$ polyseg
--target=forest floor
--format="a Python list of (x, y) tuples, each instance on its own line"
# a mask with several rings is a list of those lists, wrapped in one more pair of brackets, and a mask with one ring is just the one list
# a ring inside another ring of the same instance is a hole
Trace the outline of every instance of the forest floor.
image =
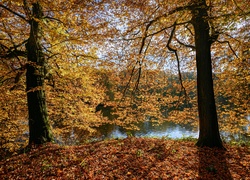
[(214, 148), (197, 148), (194, 141), (186, 140), (159, 139), (153, 138), (132, 138), (106, 140), (97, 142), (93, 142), (78, 146), (61, 146), (49, 143), (33, 149), (29, 152), (13, 156), (7, 159), (0, 161), (0, 179), (36, 179), (102, 179), (127, 179), (132, 180), (174, 179), (179, 180), (191, 179), (228, 180), (232, 179), (241, 180), (250, 180), (250, 146), (245, 146), (233, 145), (225, 144), (227, 151)]

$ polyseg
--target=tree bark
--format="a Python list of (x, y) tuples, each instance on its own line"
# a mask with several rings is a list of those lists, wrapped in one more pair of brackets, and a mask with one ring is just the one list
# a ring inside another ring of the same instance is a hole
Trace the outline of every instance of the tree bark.
[(214, 95), (212, 74), (211, 55), (211, 38), (209, 32), (210, 26), (209, 28), (207, 9), (206, 0), (193, 0), (194, 7), (192, 11), (192, 23), (194, 27), (195, 33), (196, 58), (197, 74), (198, 103), (199, 119), (199, 138), (196, 144), (197, 146), (201, 147), (205, 146), (210, 147), (218, 147), (222, 148), (223, 147), (219, 132), (217, 114)]
[(38, 3), (34, 3), (32, 12), (33, 16), (29, 22), (31, 27), (30, 30), (30, 35), (28, 41), (26, 45), (28, 59), (26, 77), (27, 99), (28, 103), (29, 125), (29, 145), (36, 144), (41, 144), (47, 142), (52, 142), (52, 135), (49, 124), (48, 120), (48, 116), (46, 104), (46, 100), (44, 86), (44, 76), (45, 60), (40, 43), (39, 25), (39, 21), (43, 16), (41, 7)]

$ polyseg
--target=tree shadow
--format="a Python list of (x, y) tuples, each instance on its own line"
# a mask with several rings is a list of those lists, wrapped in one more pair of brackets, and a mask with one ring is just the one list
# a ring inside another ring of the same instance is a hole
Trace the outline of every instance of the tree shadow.
[(229, 180), (233, 180), (233, 179), (229, 170), (228, 167), (226, 159), (226, 150), (216, 148), (212, 148), (204, 147), (198, 149), (199, 163), (199, 179), (219, 180), (225, 180), (223, 179)]

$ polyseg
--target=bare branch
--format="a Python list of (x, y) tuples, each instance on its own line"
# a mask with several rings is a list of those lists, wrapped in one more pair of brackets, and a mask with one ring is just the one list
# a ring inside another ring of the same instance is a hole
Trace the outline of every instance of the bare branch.
[(190, 33), (193, 37), (194, 35), (194, 34), (190, 28), (188, 27), (188, 23), (185, 27)]
[(175, 36), (176, 41), (180, 44), (184, 46), (192, 49), (193, 50), (197, 49), (194, 47), (196, 46), (186, 44), (182, 42), (177, 38)]
[[(134, 66), (131, 73), (129, 80), (127, 83), (123, 92), (123, 95), (120, 102), (124, 100), (126, 92), (128, 88), (134, 74), (135, 70), (135, 66)], [(138, 62), (138, 61), (137, 60), (137, 62)]]
[(186, 90), (183, 84), (182, 75), (180, 69), (180, 63), (179, 58), (177, 52), (177, 50), (171, 47), (170, 44), (173, 38), (175, 32), (176, 26), (176, 22), (175, 22), (169, 38), (168, 42), (166, 47), (171, 51), (175, 53), (176, 58), (177, 62), (178, 71), (180, 84), (181, 84), (181, 88), (184, 92), (184, 94), (186, 98), (187, 100), (188, 98), (188, 94), (187, 96)]
[(233, 49), (229, 41), (221, 41), (217, 40), (217, 42), (222, 43), (227, 43), (230, 49), (236, 57), (237, 59), (238, 57), (236, 53)]
[(144, 46), (146, 38), (147, 38), (147, 32), (150, 26), (152, 25), (153, 21), (150, 21), (146, 27), (144, 34), (142, 38), (142, 42), (141, 47), (139, 53), (140, 55), (142, 52), (142, 50)]
[[(138, 73), (138, 75), (135, 86), (133, 90), (133, 92), (134, 92), (140, 88), (138, 88), (139, 86), (141, 76), (142, 66), (143, 59), (145, 58), (147, 50), (151, 42), (152, 38), (152, 36), (144, 52), (144, 55), (141, 61), (139, 60), (138, 59), (132, 69), (129, 80), (128, 81), (123, 92), (123, 95), (120, 102), (124, 100), (125, 96), (125, 95), (130, 84), (132, 80), (132, 78), (136, 72), (136, 65), (139, 64)], [(141, 55), (141, 50), (140, 53)]]
[[(146, 24), (150, 26), (154, 23), (161, 19), (161, 18), (170, 16), (171, 15), (177, 12), (188, 10), (190, 10), (195, 6), (191, 4), (192, 5), (189, 5), (177, 7), (174, 9), (155, 18), (149, 21), (144, 22), (140, 24), (138, 24), (132, 28), (127, 32), (127, 34), (132, 31), (134, 30), (132, 29), (138, 28), (136, 27), (142, 26)], [(166, 28), (162, 29), (162, 32), (164, 29)], [(156, 11), (158, 8), (155, 10)]]
[[(144, 23), (138, 26), (141, 26), (145, 24), (147, 24), (144, 32), (142, 37), (138, 37), (127, 39), (122, 39), (125, 40), (131, 40), (142, 39), (141, 42), (140, 51), (139, 49), (139, 54), (142, 54), (143, 49), (145, 45), (145, 42), (147, 37), (151, 37), (150, 41), (147, 46), (144, 52), (144, 57), (142, 58), (145, 58), (145, 55), (150, 43), (153, 36), (169, 28), (174, 27), (174, 29), (173, 34), (175, 30), (175, 27), (178, 25), (182, 25), (190, 22), (191, 21), (185, 22), (184, 22), (177, 24), (175, 21), (175, 24), (168, 27), (163, 28), (158, 31), (154, 32), (155, 33), (148, 34), (148, 31), (150, 27), (151, 26), (156, 22), (161, 19), (161, 18), (166, 17), (177, 12), (190, 9), (194, 6), (192, 5), (187, 5), (189, 6), (178, 7), (169, 12), (157, 17), (154, 19)], [(173, 52), (174, 50), (177, 58), (178, 64), (179, 79), (180, 79), (182, 89), (184, 90), (185, 96), (187, 96), (186, 91), (183, 85), (182, 80), (180, 69), (180, 65), (178, 56), (176, 50), (172, 49)], [(139, 62), (138, 76), (134, 90), (138, 89), (139, 84), (141, 75), (141, 70), (142, 60), (141, 62), (140, 60), (135, 63), (138, 64)], [(135, 72), (135, 69), (136, 65), (135, 65), (132, 70), (129, 81), (128, 82), (124, 90), (122, 99), (121, 99), (122, 101), (125, 96), (125, 94), (133, 76)], [(171, 49), (171, 48), (168, 43), (168, 48)], [(172, 38), (171, 36), (169, 43), (170, 43)], [(131, 29), (130, 32), (132, 31)], [(132, 29), (134, 29), (133, 27)]]
[[(173, 27), (175, 25), (171, 25), (167, 27), (165, 27), (163, 28), (150, 34), (146, 34), (146, 35), (145, 37), (145, 33), (143, 37), (139, 36), (134, 38), (124, 38), (121, 40), (126, 40), (126, 41), (139, 39), (144, 38), (146, 39), (148, 37), (153, 36), (168, 29)], [(185, 24), (190, 23), (190, 21), (186, 21), (188, 22), (176, 23), (176, 26), (180, 25), (184, 25)], [(151, 23), (150, 23), (146, 26), (149, 26), (153, 24)], [(144, 48), (143, 47), (142, 45), (140, 49)], [(146, 28), (148, 29), (150, 27)], [(144, 46), (144, 43), (143, 44)]]
[(235, 41), (238, 41), (236, 42), (241, 43), (241, 41), (231, 35), (227, 33), (220, 33), (227, 36)]
[(173, 25), (173, 28), (170, 35), (168, 42), (166, 47), (171, 51), (176, 52), (177, 50), (172, 48), (171, 46), (170, 48), (170, 44), (172, 40), (173, 36), (175, 32), (176, 26), (176, 21)]
[(139, 90), (139, 86), (141, 75), (142, 66), (143, 60), (144, 60), (149, 46), (151, 42), (153, 36), (151, 36), (151, 37), (144, 52), (144, 55), (141, 61), (139, 61), (138, 78), (137, 76), (137, 79), (136, 84), (134, 90), (135, 92), (135, 90)]

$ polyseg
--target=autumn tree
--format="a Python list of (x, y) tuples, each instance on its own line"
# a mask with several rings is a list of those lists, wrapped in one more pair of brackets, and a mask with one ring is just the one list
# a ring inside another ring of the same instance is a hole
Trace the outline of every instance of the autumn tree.
[[(9, 12), (13, 13), (29, 23), (30, 29), (29, 37), (25, 45), (27, 50), (23, 52), (23, 54), (27, 53), (28, 62), (26, 65), (27, 70), (26, 71), (26, 87), (28, 103), (29, 121), (29, 144), (41, 144), (47, 142), (52, 142), (52, 136), (50, 128), (48, 121), (48, 116), (46, 104), (46, 99), (44, 89), (45, 67), (45, 58), (42, 50), (40, 41), (41, 31), (39, 23), (43, 18), (43, 14), (42, 9), (39, 3), (32, 3), (32, 13), (26, 15), (31, 18), (27, 20), (21, 15), (13, 11), (7, 7), (3, 5), (0, 6)], [(24, 2), (24, 7), (28, 8), (25, 0)], [(18, 57), (16, 50), (15, 48), (13, 52)], [(9, 54), (5, 55), (9, 57)]]
[(213, 85), (212, 73), (211, 50), (211, 44), (218, 39), (218, 32), (209, 32), (209, 30), (215, 28), (210, 26), (209, 25), (207, 9), (208, 7), (205, 0), (192, 1), (191, 7), (192, 6), (191, 10), (192, 16), (191, 22), (194, 26), (195, 38), (196, 58), (197, 76), (198, 103), (199, 119), (199, 138), (197, 144), (199, 146), (206, 146), (211, 147), (215, 146), (218, 147), (222, 147), (222, 142), (220, 137), (217, 116), (214, 94)]
[[(23, 0), (12, 1), (4, 0), (0, 5), (1, 10), (0, 43), (0, 69), (1, 107), (0, 112), (4, 115), (0, 118), (1, 138), (10, 147), (27, 128), (26, 120), (27, 116), (24, 95), (28, 94), (29, 116), (41, 117), (39, 121), (48, 120), (55, 137), (64, 141), (73, 134), (73, 139), (71, 143), (76, 143), (76, 139), (85, 139), (87, 135), (95, 133), (95, 128), (107, 123), (118, 125), (130, 129), (138, 129), (137, 122), (152, 121), (159, 124), (164, 121), (172, 121), (178, 123), (190, 123), (197, 127), (199, 110), (200, 134), (197, 146), (222, 146), (217, 122), (227, 122), (220, 126), (224, 130), (238, 130), (235, 125), (246, 126), (246, 121), (244, 117), (246, 112), (248, 93), (246, 62), (240, 55), (241, 47), (246, 46), (249, 9), (244, 4), (248, 1), (206, 1), (200, 0), (167, 2), (163, 1), (132, 1), (128, 0), (114, 1), (71, 1), (67, 2), (47, 0), (43, 1)], [(35, 121), (30, 121), (30, 143), (42, 143), (51, 140), (50, 130), (45, 128), (49, 124), (46, 121), (39, 131), (31, 127)], [(111, 109), (112, 113), (101, 113), (95, 109), (99, 104)], [(40, 137), (32, 138), (37, 132), (40, 132)], [(239, 92), (237, 96), (233, 95), (234, 91)], [(26, 71), (27, 79), (23, 79)], [(108, 119), (105, 114), (113, 118)], [(217, 112), (220, 117), (217, 121)], [(27, 82), (27, 87), (22, 86)], [(218, 108), (216, 111), (215, 100)], [(197, 77), (197, 83), (193, 80)]]
[[(95, 4), (87, 2), (74, 2), (68, 3), (53, 1), (17, 1), (13, 2), (7, 0), (0, 3), (1, 13), (1, 76), (1, 87), (2, 91), (1, 100), (2, 109), (1, 128), (3, 128), (1, 136), (3, 144), (7, 145), (9, 149), (17, 141), (25, 141), (22, 137), (27, 130), (26, 125), (27, 109), (29, 113), (29, 144), (33, 143), (38, 144), (51, 141), (52, 139), (50, 127), (53, 127), (53, 133), (57, 138), (64, 136), (61, 134), (69, 134), (76, 131), (91, 132), (95, 131), (91, 127), (100, 123), (100, 118), (97, 117), (94, 110), (96, 105), (102, 101), (104, 91), (101, 84), (96, 81), (99, 79), (98, 71), (95, 65), (102, 61), (97, 57), (95, 48), (98, 44), (94, 42), (95, 38), (90, 39), (96, 35), (102, 24), (98, 23), (91, 25), (90, 22), (95, 14), (92, 10)], [(25, 94), (26, 90), (27, 96), (28, 109), (25, 108), (26, 102), (23, 98)], [(84, 18), (79, 12), (85, 12), (89, 15)], [(88, 36), (83, 36), (82, 32), (88, 34)], [(26, 82), (26, 89), (22, 84)], [(23, 78), (26, 72), (26, 80)], [(7, 134), (3, 132), (12, 132)]]
[[(212, 65), (217, 64), (213, 61), (213, 55), (220, 56), (221, 47), (229, 49), (228, 54), (235, 53), (231, 46), (233, 37), (229, 35), (228, 23), (229, 25), (231, 20), (238, 22), (233, 26), (237, 28), (237, 23), (244, 22), (242, 17), (246, 17), (249, 13), (249, 9), (244, 6), (245, 2), (227, 1), (224, 3), (217, 1), (194, 0), (190, 1), (175, 1), (172, 3), (164, 1), (120, 1), (115, 3), (113, 14), (116, 18), (122, 17), (119, 20), (125, 24), (121, 27), (117, 27), (122, 37), (116, 36), (116, 42), (124, 42), (131, 51), (127, 52), (128, 64), (134, 64), (130, 71), (129, 82), (131, 86), (134, 78), (134, 88), (140, 90), (136, 92), (142, 92), (144, 88), (143, 84), (142, 75), (150, 65), (148, 64), (153, 64), (152, 68), (159, 66), (164, 67), (164, 61), (172, 59), (176, 59), (177, 71), (179, 75), (180, 87), (182, 94), (185, 100), (189, 99), (186, 87), (182, 77), (181, 66), (182, 65), (187, 67), (195, 61), (197, 72), (197, 88), (199, 120), (199, 138), (197, 144), (198, 146), (223, 147), (219, 131), (213, 83), (213, 74)], [(156, 107), (159, 103), (159, 99), (154, 103)], [(160, 57), (158, 62), (152, 58)], [(245, 33), (238, 31), (241, 35)], [(154, 80), (159, 82), (159, 78)], [(241, 43), (245, 43), (244, 39)], [(191, 51), (195, 51), (195, 57), (193, 52)], [(216, 44), (216, 46), (211, 45)]]
[(30, 23), (30, 36), (28, 40), (26, 45), (28, 61), (27, 66), (26, 76), (27, 92), (28, 103), (29, 117), (29, 133), (30, 131), (29, 140), (29, 144), (40, 144), (52, 141), (52, 136), (50, 128), (48, 121), (48, 116), (46, 102), (44, 87), (45, 69), (45, 58), (41, 46), (39, 37), (41, 32), (40, 33), (39, 21), (42, 21), (43, 15), (42, 8), (38, 2), (32, 5), (32, 14), (33, 16), (29, 23)]

